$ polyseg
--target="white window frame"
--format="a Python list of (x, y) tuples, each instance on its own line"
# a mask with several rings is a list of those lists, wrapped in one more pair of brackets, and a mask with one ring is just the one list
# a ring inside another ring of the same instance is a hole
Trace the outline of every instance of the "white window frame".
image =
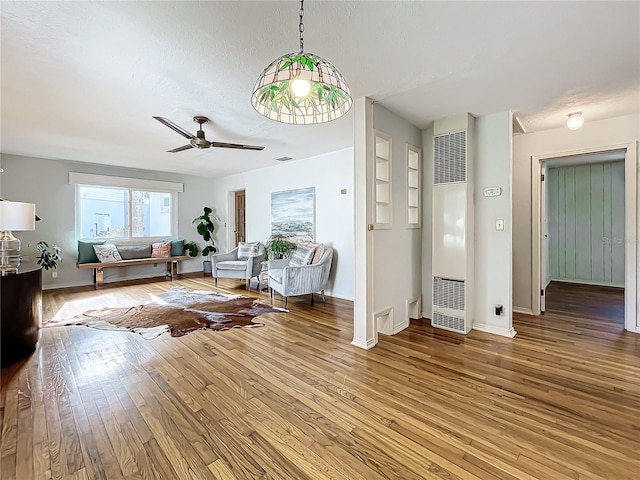
[[(170, 220), (171, 230), (170, 234), (162, 236), (136, 237), (131, 237), (131, 210), (129, 206), (129, 219), (128, 223), (129, 231), (128, 237), (106, 238), (107, 240), (119, 243), (138, 243), (148, 241), (158, 241), (170, 238), (177, 238), (178, 232), (178, 193), (185, 191), (182, 183), (167, 182), (163, 181), (89, 174), (74, 172), (69, 172), (69, 184), (75, 185), (75, 237), (79, 240), (91, 240), (80, 236), (80, 186), (103, 187), (110, 187), (129, 190), (129, 199), (131, 199), (131, 191), (147, 191), (170, 194), (171, 222)], [(96, 237), (92, 239), (106, 237)]]

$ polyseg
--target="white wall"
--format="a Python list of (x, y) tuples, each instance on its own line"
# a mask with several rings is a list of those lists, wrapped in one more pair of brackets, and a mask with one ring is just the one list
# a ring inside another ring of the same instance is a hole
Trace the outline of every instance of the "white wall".
[[(473, 328), (512, 337), (515, 333), (512, 327), (512, 226), (511, 191), (512, 151), (512, 112), (501, 112), (476, 118), (476, 158), (474, 178), (475, 200), (475, 311)], [(488, 187), (501, 187), (502, 195), (495, 197), (483, 197), (483, 190)], [(504, 316), (495, 316), (494, 304), (501, 304), (504, 308)], [(496, 231), (496, 222), (499, 218), (504, 220), (504, 231)]]
[(624, 161), (611, 162), (548, 169), (545, 183), (548, 188), (547, 205), (548, 242), (549, 246), (548, 256), (550, 278), (555, 280), (604, 285), (624, 286), (625, 278), (624, 248), (625, 226), (624, 208), (625, 188), (624, 182), (625, 166)]
[[(228, 220), (228, 192), (244, 189), (246, 193), (246, 241), (266, 241), (271, 233), (271, 192), (282, 191), (315, 186), (316, 204), (316, 241), (324, 243), (334, 248), (334, 255), (328, 295), (350, 300), (354, 299), (354, 258), (353, 147), (342, 150), (304, 159), (291, 161), (276, 166), (218, 178), (212, 180), (209, 189), (216, 215), (220, 218), (220, 227), (216, 233), (215, 238), (220, 252), (228, 251), (227, 240), (230, 226)], [(347, 194), (341, 194), (341, 189), (347, 189)]]
[(423, 168), (422, 189), (423, 187), (422, 207), (422, 224), (423, 228), (422, 251), (422, 317), (431, 319), (432, 315), (433, 285), (432, 280), (433, 276), (432, 271), (432, 204), (433, 182), (433, 149), (434, 145), (433, 138), (434, 132), (433, 127), (422, 131), (423, 160), (422, 164)]
[(532, 289), (531, 200), (531, 156), (551, 156), (588, 149), (605, 149), (611, 146), (637, 142), (640, 136), (640, 115), (628, 115), (605, 120), (590, 122), (587, 118), (583, 127), (575, 132), (564, 128), (556, 129), (514, 136), (513, 143), (513, 247), (514, 260), (513, 273), (513, 281), (514, 307), (525, 310), (532, 310)]
[(422, 294), (422, 228), (407, 228), (407, 144), (421, 149), (421, 132), (413, 125), (378, 104), (373, 105), (373, 128), (391, 137), (392, 229), (377, 230), (373, 231), (373, 272), (374, 276), (373, 295), (373, 313), (390, 308), (393, 308), (393, 324), (388, 325), (388, 329), (385, 333), (396, 333), (409, 325), (406, 302)]
[(377, 330), (373, 317), (373, 301), (372, 297), (373, 285), (373, 257), (372, 240), (374, 232), (369, 230), (368, 225), (372, 218), (374, 190), (370, 188), (371, 180), (374, 175), (374, 166), (371, 159), (374, 154), (374, 143), (372, 139), (372, 121), (373, 103), (370, 98), (364, 97), (354, 100), (354, 155), (353, 159), (354, 171), (354, 271), (354, 334), (352, 345), (366, 350), (375, 346), (378, 340)]
[[(77, 240), (75, 236), (75, 186), (69, 184), (69, 171), (176, 182), (184, 183), (184, 192), (178, 194), (178, 237), (196, 241), (201, 240), (191, 223), (192, 219), (201, 214), (203, 207), (212, 203), (211, 180), (200, 177), (104, 166), (60, 160), (52, 160), (1, 154), (3, 172), (0, 176), (0, 182), (3, 197), (11, 200), (35, 203), (37, 213), (43, 220), (36, 223), (36, 230), (32, 232), (16, 232), (16, 236), (22, 241), (22, 253), (28, 255), (34, 263), (37, 256), (35, 245), (40, 240), (61, 246), (64, 261), (57, 267), (58, 279), (53, 279), (50, 272), (43, 273), (43, 288), (53, 288), (92, 284), (92, 271), (76, 269), (77, 251)], [(105, 282), (164, 275), (165, 264), (126, 267), (105, 270)], [(180, 263), (179, 272), (202, 271), (202, 257)]]

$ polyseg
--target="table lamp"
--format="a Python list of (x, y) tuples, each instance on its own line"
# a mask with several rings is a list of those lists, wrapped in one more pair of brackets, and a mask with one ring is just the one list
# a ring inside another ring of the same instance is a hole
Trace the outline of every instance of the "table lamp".
[(20, 240), (13, 236), (12, 231), (30, 231), (35, 230), (35, 204), (30, 203), (7, 201), (8, 200), (0, 201), (0, 275), (4, 275), (16, 273), (20, 264)]

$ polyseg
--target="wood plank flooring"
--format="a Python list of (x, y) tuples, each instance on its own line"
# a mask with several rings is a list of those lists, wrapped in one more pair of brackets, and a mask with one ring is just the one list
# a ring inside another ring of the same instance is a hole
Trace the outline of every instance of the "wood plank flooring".
[(548, 313), (556, 313), (582, 319), (581, 324), (584, 325), (589, 322), (597, 324), (602, 328), (606, 328), (621, 332), (624, 328), (624, 288), (552, 281), (546, 289), (546, 308)]
[[(518, 334), (513, 340), (473, 331), (467, 337), (432, 329), (426, 321), (417, 321), (394, 337), (381, 336), (378, 346), (367, 352), (352, 346), (352, 303), (333, 298), (310, 307), (308, 296), (289, 299), (290, 312), (260, 316), (266, 327), (219, 332), (199, 331), (177, 339), (163, 335), (150, 341), (131, 333), (99, 331), (83, 327), (44, 329), (38, 349), (29, 359), (2, 370), (0, 398), (0, 479), (15, 479), (367, 479), (640, 479), (640, 335), (612, 329), (572, 314), (550, 313), (540, 317), (517, 315), (513, 321)], [(45, 320), (103, 306), (132, 305), (179, 284), (194, 289), (213, 289), (213, 279), (191, 276), (174, 281), (142, 282), (134, 285), (49, 291), (44, 294)], [(220, 281), (221, 291), (258, 296), (268, 302), (268, 295), (245, 291), (242, 281)]]

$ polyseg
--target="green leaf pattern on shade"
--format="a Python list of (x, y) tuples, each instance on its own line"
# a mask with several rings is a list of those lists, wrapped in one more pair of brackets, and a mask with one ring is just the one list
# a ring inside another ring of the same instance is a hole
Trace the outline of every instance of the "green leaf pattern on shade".
[[(346, 99), (345, 93), (340, 89), (336, 87), (327, 85), (322, 85), (318, 83), (314, 83), (309, 94), (302, 100), (302, 105), (306, 109), (312, 109), (317, 113), (321, 113), (318, 109), (318, 105), (325, 98), (327, 103), (332, 107), (337, 107), (340, 103)], [(289, 88), (289, 81), (283, 81), (279, 86), (273, 85), (263, 87), (260, 93), (259, 100), (264, 103), (270, 102), (274, 110), (279, 110), (281, 104), (290, 110), (300, 108), (298, 101)]]
[(316, 63), (321, 59), (315, 55), (311, 54), (298, 54), (291, 57), (283, 57), (283, 59), (286, 59), (280, 68), (280, 72), (281, 71), (285, 70), (293, 65), (299, 69), (305, 68), (313, 72)]
[[(259, 113), (273, 120), (294, 124), (299, 123), (317, 123), (315, 119), (322, 118), (322, 122), (329, 121), (342, 116), (351, 108), (352, 101), (349, 91), (340, 73), (327, 61), (315, 54), (297, 52), (284, 55), (275, 60), (263, 73), (257, 82), (252, 99), (252, 104)], [(290, 88), (291, 82), (298, 78), (304, 79), (310, 82), (311, 88), (309, 94), (304, 97), (296, 97)]]

